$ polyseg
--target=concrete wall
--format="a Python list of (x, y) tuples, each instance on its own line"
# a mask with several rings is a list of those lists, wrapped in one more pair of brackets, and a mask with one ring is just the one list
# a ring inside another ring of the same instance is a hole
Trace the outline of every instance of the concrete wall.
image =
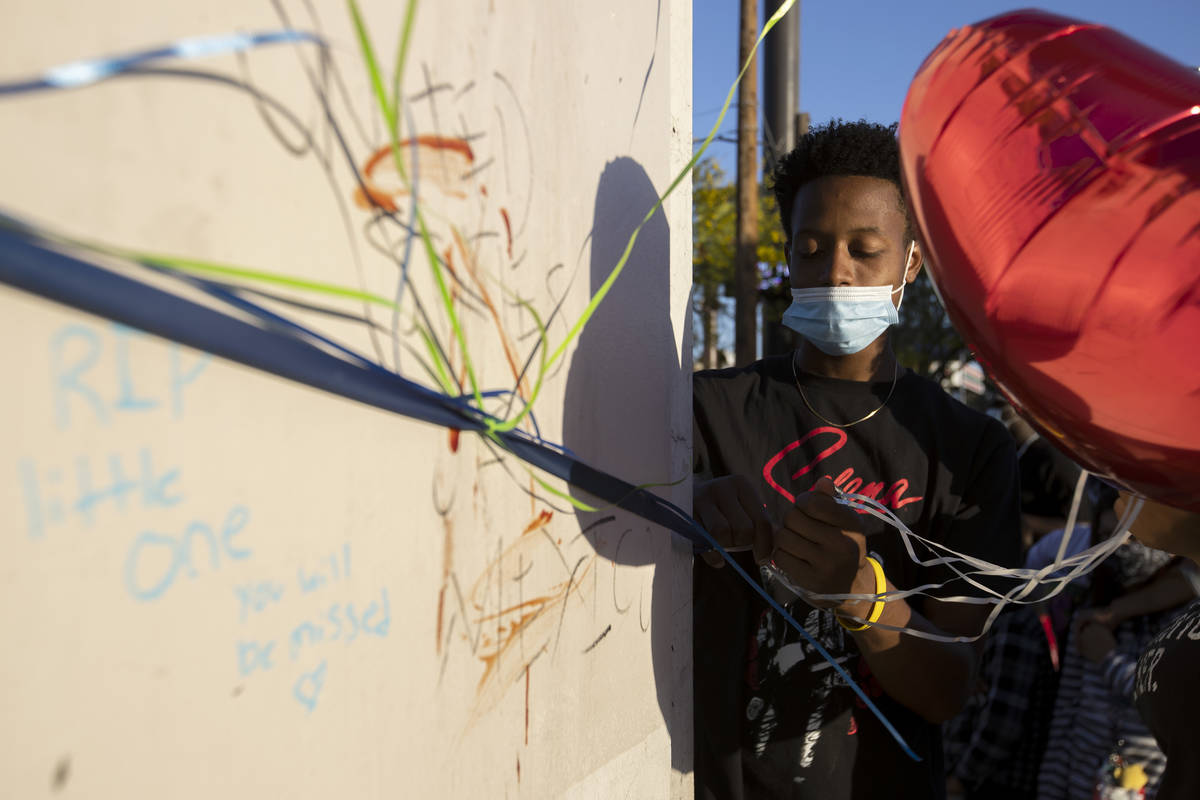
[[(665, 532), (618, 511), (580, 512), (536, 482), (519, 461), (482, 443), (288, 382), (0, 286), (0, 373), (8, 378), (0, 408), (0, 795), (16, 797), (690, 797), (690, 551)], [(327, 62), (307, 43), (158, 65), (175, 71), (118, 78), (93, 87), (0, 99), (0, 209), (79, 239), (242, 266), (396, 298), (408, 234), (373, 214), (346, 160), (366, 172), (373, 195), (406, 222), (412, 204), (387, 156), (370, 162), (387, 141), (345, 5), (332, 2), (162, 4), (148, 0), (7, 0), (0, 77), (13, 80), (77, 58), (136, 50), (193, 35), (282, 28), (279, 11), (330, 42)], [(690, 3), (625, 0), (605, 4), (462, 0), (421, 4), (402, 85), (408, 113), (402, 129), (428, 137), (415, 153), (421, 205), (435, 243), (462, 283), (453, 294), (471, 361), (484, 389), (507, 389), (537, 343), (535, 308), (557, 346), (623, 251), (631, 231), (691, 155)], [(687, 183), (643, 230), (622, 279), (563, 361), (550, 371), (534, 409), (542, 435), (635, 483), (675, 481), (688, 473), (690, 198)], [(466, 365), (417, 242), (400, 308), (261, 283), (259, 301), (426, 385), (418, 299), (456, 371)], [(389, 82), (406, 4), (366, 0), (362, 8)], [(691, 494), (686, 483), (662, 491), (681, 504)]]

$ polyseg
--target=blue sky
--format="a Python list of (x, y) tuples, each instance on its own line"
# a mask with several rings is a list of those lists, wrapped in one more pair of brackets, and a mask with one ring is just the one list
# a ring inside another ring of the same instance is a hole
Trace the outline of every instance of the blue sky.
[[(903, 3), (886, 0), (802, 0), (801, 7), (800, 110), (809, 112), (814, 123), (835, 117), (890, 122), (898, 119), (908, 84), (922, 61), (950, 29), (1027, 5), (986, 0), (913, 0)], [(1047, 11), (1108, 25), (1190, 66), (1200, 65), (1200, 0), (1062, 0), (1038, 5)], [(694, 137), (701, 141), (711, 127), (737, 72), (738, 0), (693, 0), (693, 65)], [(717, 157), (732, 181), (735, 163), (734, 145), (714, 142), (708, 153)], [(732, 137), (736, 131), (736, 101), (720, 127)]]

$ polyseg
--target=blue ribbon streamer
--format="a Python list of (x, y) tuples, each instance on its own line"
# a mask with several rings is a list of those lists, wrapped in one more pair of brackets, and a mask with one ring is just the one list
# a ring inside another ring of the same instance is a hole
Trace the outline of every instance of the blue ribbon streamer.
[[(0, 231), (0, 281), (28, 292), (284, 378), (421, 421), (487, 435), (488, 423), (499, 420), (470, 405), (467, 397), (450, 397), (427, 389), (282, 316), (254, 304), (228, 287), (208, 280), (157, 269), (165, 275), (187, 280), (216, 299), (262, 320), (266, 326), (255, 325), (61, 252), (39, 237), (33, 229), (20, 225)], [(745, 582), (819, 653), (866, 705), (910, 758), (921, 761), (894, 726), (829, 652), (749, 575), (712, 536), (681, 509), (666, 500), (577, 460), (564, 448), (515, 430), (495, 435), (507, 450), (536, 468), (556, 476), (594, 496), (685, 537), (697, 552), (715, 549)], [(324, 40), (312, 33), (287, 30), (248, 34), (231, 34), (186, 38), (167, 46), (113, 57), (83, 60), (51, 68), (35, 79), (0, 83), (0, 96), (87, 86), (149, 63), (172, 58), (191, 59), (237, 52), (267, 44), (309, 42), (324, 46)], [(402, 268), (406, 270), (412, 243), (411, 225)]]
[[(435, 392), (375, 365), (365, 366), (357, 355), (335, 345), (340, 353), (355, 355), (353, 362), (312, 344), (330, 341), (265, 309), (267, 327), (258, 326), (56, 250), (29, 229), (0, 229), (0, 282), (39, 296), (312, 387), (428, 423), (488, 435), (487, 414), (456, 399)], [(684, 511), (668, 501), (545, 445), (520, 430), (495, 434), (506, 449), (529, 464), (558, 477), (592, 495), (685, 537), (697, 551), (715, 548), (742, 579), (814, 647), (867, 706), (910, 758), (921, 761), (889, 720), (844, 669), (806, 629), (731, 557), (723, 547)], [(216, 285), (205, 287), (215, 299), (224, 300), (246, 312), (253, 304)]]
[[(285, 317), (250, 301), (234, 288), (205, 278), (176, 272), (154, 264), (144, 264), (157, 272), (189, 283), (234, 307), (248, 312), (268, 323), (290, 331), (299, 338), (312, 340), (339, 354), (343, 355), (367, 369), (389, 375), (396, 374), (342, 345)], [(569, 450), (562, 445), (543, 440), (534, 412), (531, 410), (528, 415), (534, 428), (534, 439), (538, 444), (570, 454)], [(446, 397), (451, 403), (455, 403), (464, 410), (473, 410), (474, 395), (461, 395), (456, 397)], [(488, 399), (505, 398), (513, 395), (512, 390), (492, 390), (483, 392), (481, 396)], [(500, 421), (493, 417), (493, 421)]]
[(324, 45), (324, 40), (315, 34), (302, 31), (282, 30), (245, 34), (223, 34), (185, 38), (165, 46), (122, 55), (81, 60), (52, 67), (35, 78), (20, 81), (0, 83), (0, 95), (20, 94), (35, 91), (77, 88), (97, 83), (134, 68), (165, 59), (194, 59), (239, 52), (265, 45), (304, 42)]

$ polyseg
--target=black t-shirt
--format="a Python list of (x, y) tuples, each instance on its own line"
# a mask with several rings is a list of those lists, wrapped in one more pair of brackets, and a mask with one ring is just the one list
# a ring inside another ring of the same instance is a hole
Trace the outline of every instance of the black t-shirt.
[[(940, 729), (885, 696), (851, 637), (830, 614), (797, 601), (792, 613), (830, 652), (869, 695), (924, 761), (914, 763), (823, 658), (728, 569), (715, 570), (696, 560), (694, 588), (694, 631), (697, 798), (937, 798), (945, 796)], [(796, 385), (789, 356), (767, 358), (746, 368), (697, 373), (693, 378), (695, 470), (697, 480), (734, 474), (748, 475), (777, 519), (822, 476), (829, 476), (841, 489), (871, 496), (892, 510), (916, 533), (965, 553), (1007, 566), (1019, 562), (1019, 513), (1015, 446), (1002, 424), (950, 398), (935, 384), (903, 369), (885, 407), (871, 419), (847, 428), (834, 427), (808, 409)], [(799, 374), (809, 403), (829, 421), (848, 422), (869, 413), (887, 398), (893, 381), (866, 383)], [(880, 557), (889, 580), (901, 590), (954, 577), (946, 567), (920, 568), (908, 557), (898, 532), (872, 517), (863, 515), (868, 549)], [(936, 592), (942, 596), (974, 593), (960, 580)], [(757, 574), (749, 558), (740, 562)], [(919, 557), (931, 556), (916, 543)], [(910, 600), (920, 610), (920, 597)]]
[(1194, 800), (1200, 797), (1200, 762), (1197, 758), (1197, 750), (1200, 745), (1200, 687), (1198, 681), (1200, 658), (1200, 598), (1181, 611), (1150, 643), (1139, 659), (1135, 678), (1134, 697), (1137, 709), (1167, 758), (1166, 769), (1156, 795), (1157, 800)]

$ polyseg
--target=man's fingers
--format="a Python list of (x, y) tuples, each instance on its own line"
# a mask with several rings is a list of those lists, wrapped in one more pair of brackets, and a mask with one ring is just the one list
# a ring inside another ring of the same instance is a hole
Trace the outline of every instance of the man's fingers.
[(748, 537), (746, 543), (752, 545), (756, 563), (764, 563), (768, 558), (776, 526), (753, 483), (744, 478), (737, 483), (739, 505), (748, 518), (750, 524), (747, 530)]
[(782, 526), (776, 538), (801, 539), (806, 540), (816, 547), (824, 546), (837, 541), (843, 537), (843, 528), (837, 525), (810, 516), (800, 509), (791, 509), (785, 516)]
[[(697, 485), (693, 500), (693, 512), (696, 519), (723, 548), (730, 549), (752, 549), (756, 562), (763, 563), (768, 559), (775, 532), (775, 526), (753, 482), (744, 475), (734, 475), (711, 480)], [(705, 562), (717, 566), (724, 561), (715, 552), (711, 557), (706, 553)]]
[(728, 522), (722, 514), (717, 513), (709, 515), (711, 518), (707, 520), (701, 520), (701, 523), (717, 543), (725, 547), (731, 546), (732, 531)]
[(822, 476), (816, 483), (811, 490), (812, 492), (822, 494), (833, 497), (837, 495), (837, 489), (832, 479), (827, 476)]
[[(694, 501), (693, 512), (697, 521), (717, 543), (726, 548), (731, 547), (734, 536), (733, 528), (720, 505), (718, 492), (707, 492), (702, 495), (697, 495)], [(725, 563), (723, 556), (715, 548), (701, 553), (702, 560), (711, 567), (718, 569), (723, 567)]]
[(859, 515), (849, 507), (841, 504), (831, 495), (814, 491), (809, 491), (798, 496), (792, 510), (798, 511), (811, 518), (844, 530), (858, 531), (861, 527)]
[(778, 547), (770, 552), (770, 559), (788, 578), (794, 584), (805, 589), (811, 582), (815, 568), (811, 562), (804, 558), (796, 556)]
[(752, 543), (753, 524), (740, 507), (719, 507), (707, 506), (695, 508), (697, 520), (721, 546), (726, 548), (743, 547)]
[(753, 516), (769, 520), (765, 505), (759, 493), (753, 484), (743, 476), (738, 476), (739, 479), (734, 486), (736, 490), (739, 504)]
[[(696, 494), (693, 505), (693, 513), (698, 523), (719, 543), (726, 539), (728, 535), (728, 524), (713, 502), (713, 497), (710, 492)], [(711, 549), (700, 554), (705, 563), (714, 568), (720, 568), (724, 566), (724, 559), (717, 550)]]
[[(797, 558), (782, 550), (776, 549), (772, 554), (772, 559), (777, 567), (784, 572), (788, 579), (795, 587), (812, 592), (820, 583), (819, 567), (805, 559)], [(814, 607), (827, 608), (836, 605), (836, 601), (820, 600), (814, 597), (806, 596), (805, 601)]]
[(776, 524), (769, 514), (757, 490), (749, 480), (742, 479), (737, 485), (739, 504), (746, 514), (750, 522), (748, 543), (752, 546), (753, 555), (756, 563), (762, 564), (769, 560), (775, 532)]
[(765, 514), (756, 522), (752, 549), (755, 562), (760, 565), (769, 561), (775, 538), (775, 528)]
[[(812, 529), (820, 523), (812, 523), (807, 531), (796, 531), (786, 527), (780, 530), (773, 538), (772, 547), (774, 551), (783, 551), (795, 557), (804, 559), (814, 562), (820, 561), (825, 548), (819, 535), (815, 534)], [(831, 528), (822, 534), (831, 535), (838, 532)]]
[(722, 546), (730, 547), (752, 546), (764, 530), (771, 528), (770, 520), (751, 482), (745, 476), (735, 475), (709, 481), (699, 487), (694, 497), (693, 510), (696, 518)]
[(755, 523), (745, 508), (740, 505), (734, 505), (728, 508), (723, 509), (728, 522), (729, 536), (728, 541), (721, 541), (723, 546), (732, 547), (743, 547), (752, 544), (754, 539)]

